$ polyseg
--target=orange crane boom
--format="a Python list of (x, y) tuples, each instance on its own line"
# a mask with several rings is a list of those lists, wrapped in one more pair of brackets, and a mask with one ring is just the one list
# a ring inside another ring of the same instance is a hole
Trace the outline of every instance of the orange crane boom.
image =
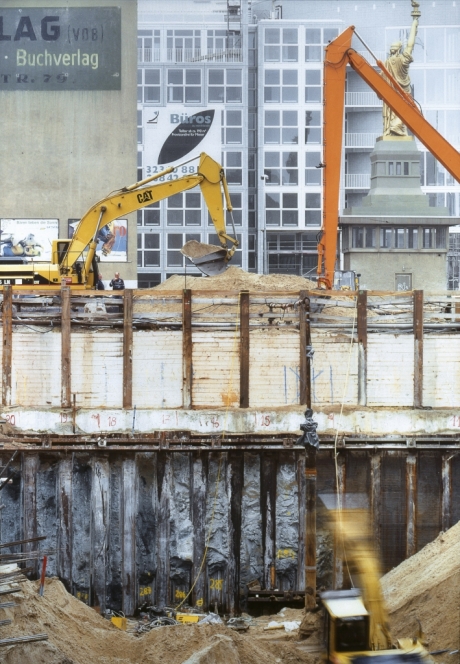
[(376, 93), (403, 121), (411, 131), (456, 180), (460, 182), (460, 154), (423, 116), (414, 100), (403, 90), (381, 62), (377, 59), (377, 64), (384, 74), (385, 78), (381, 75), (360, 55), (350, 46), (355, 29), (352, 25), (327, 46), (324, 64), (324, 74), (323, 163), (323, 217), (321, 238), (318, 244), (318, 286), (328, 289), (333, 287), (337, 248), (337, 243), (341, 156), (343, 141), (343, 122), (344, 118), (346, 66), (349, 64)]

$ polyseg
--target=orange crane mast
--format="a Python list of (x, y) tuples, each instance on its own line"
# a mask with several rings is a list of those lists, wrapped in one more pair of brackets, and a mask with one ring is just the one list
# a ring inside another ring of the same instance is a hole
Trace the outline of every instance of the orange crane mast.
[(337, 248), (339, 198), (345, 95), (346, 68), (348, 63), (376, 93), (403, 121), (411, 131), (456, 180), (460, 182), (460, 154), (423, 116), (414, 99), (403, 90), (381, 61), (376, 61), (384, 76), (380, 75), (367, 60), (350, 47), (355, 30), (352, 25), (327, 46), (324, 64), (324, 75), (323, 164), (323, 218), (321, 236), (318, 245), (318, 287), (329, 289), (333, 288)]

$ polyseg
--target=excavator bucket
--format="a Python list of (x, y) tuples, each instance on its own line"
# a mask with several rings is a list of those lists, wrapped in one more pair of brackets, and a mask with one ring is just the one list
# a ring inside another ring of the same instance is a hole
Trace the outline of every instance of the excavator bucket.
[(203, 273), (208, 276), (215, 276), (224, 273), (228, 266), (228, 251), (224, 247), (198, 242), (194, 240), (190, 240), (182, 247), (181, 252), (184, 255)]

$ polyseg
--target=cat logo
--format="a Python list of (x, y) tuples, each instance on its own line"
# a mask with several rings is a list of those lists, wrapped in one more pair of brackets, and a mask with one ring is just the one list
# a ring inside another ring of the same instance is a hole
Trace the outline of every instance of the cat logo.
[(153, 200), (152, 190), (148, 190), (137, 195), (137, 199), (139, 203), (143, 203), (148, 202)]

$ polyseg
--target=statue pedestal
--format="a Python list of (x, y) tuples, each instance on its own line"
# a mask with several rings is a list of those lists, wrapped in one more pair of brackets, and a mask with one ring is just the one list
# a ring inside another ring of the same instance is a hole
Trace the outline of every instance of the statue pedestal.
[(382, 137), (378, 139), (371, 155), (371, 186), (368, 195), (363, 198), (360, 206), (345, 209), (340, 219), (342, 231), (342, 248), (344, 256), (344, 269), (353, 270), (361, 275), (360, 282), (362, 288), (377, 290), (446, 289), (446, 262), (448, 242), (448, 227), (459, 223), (459, 219), (450, 217), (447, 207), (429, 207), (429, 197), (422, 192), (420, 182), (420, 154), (413, 137)]

